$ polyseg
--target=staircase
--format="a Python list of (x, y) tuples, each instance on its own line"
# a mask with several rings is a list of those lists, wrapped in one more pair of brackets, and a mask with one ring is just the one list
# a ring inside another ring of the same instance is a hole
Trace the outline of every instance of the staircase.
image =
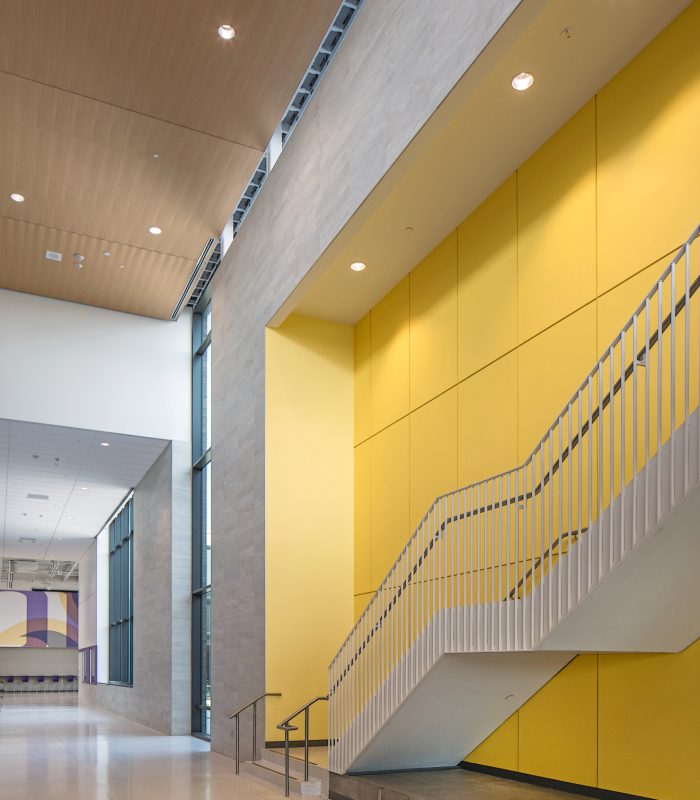
[(329, 667), (330, 771), (337, 774), (454, 766), (581, 651), (676, 652), (700, 637), (700, 535), (696, 532), (700, 509), (700, 292), (700, 228), (695, 230), (521, 467), (436, 498)]

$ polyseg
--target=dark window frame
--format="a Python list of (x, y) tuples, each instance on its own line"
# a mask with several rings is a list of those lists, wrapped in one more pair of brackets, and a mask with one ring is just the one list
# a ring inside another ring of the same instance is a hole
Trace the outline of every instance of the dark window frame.
[(192, 661), (191, 732), (196, 736), (206, 739), (210, 739), (210, 611), (211, 589), (207, 551), (207, 516), (209, 500), (206, 483), (211, 480), (211, 443), (207, 441), (208, 410), (207, 405), (210, 384), (208, 372), (211, 367), (211, 303), (207, 292), (194, 310), (192, 332), (192, 544)]

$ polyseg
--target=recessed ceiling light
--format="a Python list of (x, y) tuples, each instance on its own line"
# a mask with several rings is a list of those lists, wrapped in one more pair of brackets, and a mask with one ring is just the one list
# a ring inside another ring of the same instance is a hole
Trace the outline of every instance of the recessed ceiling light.
[(17, 203), (21, 203), (25, 201), (25, 198), (22, 194), (18, 193), (11, 193), (10, 195), (10, 199), (15, 202)]
[(521, 72), (513, 77), (511, 83), (514, 89), (520, 91), (524, 91), (531, 87), (534, 81), (534, 78), (532, 74), (525, 72)]
[(109, 447), (110, 445), (110, 443), (108, 442), (100, 442), (100, 445), (103, 447)]
[(88, 489), (89, 488), (85, 486), (81, 486), (83, 487), (80, 487), (81, 491), (87, 491)]
[(83, 264), (79, 262), (75, 262), (72, 266), (76, 269), (82, 269), (84, 265)]
[(231, 25), (225, 24), (221, 24), (218, 29), (218, 33), (221, 38), (227, 40), (233, 39), (235, 35), (235, 29)]
[(57, 541), (63, 541), (63, 537), (57, 537)]
[(153, 235), (159, 235), (163, 232), (162, 231), (159, 227), (155, 226), (152, 226), (148, 228), (148, 232)]
[(366, 268), (366, 264), (365, 263), (360, 261), (357, 261), (350, 264), (351, 271), (352, 270), (358, 272), (362, 271)]
[(79, 253), (75, 253), (73, 257), (74, 257), (74, 260), (78, 262), (82, 262), (84, 261), (84, 257), (83, 255)]
[(124, 266), (126, 265), (123, 264), (119, 265), (120, 270), (121, 269), (123, 269), (126, 267)]
[(103, 250), (103, 256), (108, 257), (112, 254), (111, 253), (109, 250), (105, 250), (104, 252)]
[(61, 262), (62, 260), (62, 253), (55, 251), (45, 250), (45, 258), (52, 261)]
[(412, 226), (406, 226), (405, 228), (405, 232), (410, 233), (412, 233), (414, 229)]
[(66, 518), (70, 520), (71, 519), (73, 519), (73, 516), (71, 515), (67, 515), (67, 517)]

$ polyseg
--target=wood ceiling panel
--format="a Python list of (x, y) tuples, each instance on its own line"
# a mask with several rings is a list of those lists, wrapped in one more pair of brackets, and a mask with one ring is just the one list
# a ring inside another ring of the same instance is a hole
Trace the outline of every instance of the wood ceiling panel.
[[(0, 7), (0, 70), (229, 140), (263, 150), (339, 6), (339, 0), (118, 0), (2, 0)], [(224, 22), (235, 26), (235, 39), (226, 42), (217, 36), (217, 27)]]
[[(44, 225), (192, 259), (197, 258), (208, 237), (218, 235), (260, 158), (260, 152), (20, 78), (0, 73), (0, 188), (0, 214)], [(9, 192), (19, 192), (27, 198), (22, 205), (9, 200)], [(164, 231), (160, 237), (151, 236), (147, 229), (154, 224)], [(151, 156), (155, 151), (161, 155), (157, 160)]]
[[(90, 237), (0, 216), (0, 286), (4, 288), (159, 318), (168, 319), (194, 266), (194, 261), (180, 258), (103, 239)], [(64, 253), (61, 263), (45, 260), (46, 249)], [(83, 269), (76, 269), (72, 266), (74, 253), (81, 253), (85, 258)], [(102, 255), (106, 249), (110, 256)]]

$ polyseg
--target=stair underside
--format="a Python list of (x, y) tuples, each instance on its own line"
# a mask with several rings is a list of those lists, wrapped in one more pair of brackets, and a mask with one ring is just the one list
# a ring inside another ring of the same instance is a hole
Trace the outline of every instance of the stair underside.
[[(673, 455), (676, 476), (683, 474), (686, 424), (688, 432), (688, 480), (671, 488), (671, 446), (668, 442), (661, 451), (661, 482), (657, 484), (657, 458), (652, 459), (625, 488), (624, 504), (620, 496), (554, 566), (550, 579), (523, 600), (510, 600), (485, 606), (448, 609), (437, 614), (403, 659), (408, 664), (415, 650), (423, 651), (438, 627), (454, 632), (448, 652), (443, 653), (351, 763), (348, 772), (357, 773), (454, 766), (580, 652), (678, 652), (700, 637), (700, 581), (697, 576), (700, 559), (700, 511), (698, 411), (674, 434)], [(500, 620), (500, 632), (481, 653), (473, 651), (471, 626), (481, 613), (481, 620)], [(550, 629), (546, 619), (551, 607), (555, 621), (562, 591), (581, 598), (571, 611)], [(530, 628), (535, 647), (522, 650), (514, 633), (517, 609)], [(371, 703), (352, 724), (360, 729), (371, 710)], [(661, 520), (655, 523), (659, 503)], [(398, 677), (392, 674), (384, 688)], [(623, 507), (625, 526), (621, 525)]]

